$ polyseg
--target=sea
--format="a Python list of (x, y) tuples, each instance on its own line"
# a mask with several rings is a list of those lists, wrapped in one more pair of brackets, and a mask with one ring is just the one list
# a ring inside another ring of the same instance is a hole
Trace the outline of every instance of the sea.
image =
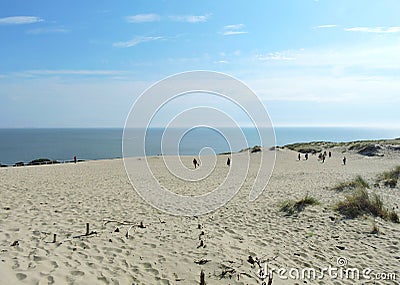
[[(26, 163), (39, 158), (46, 158), (60, 162), (71, 161), (75, 155), (81, 160), (90, 160), (122, 158), (122, 146), (123, 128), (89, 128), (81, 129), (77, 128), (43, 129), (37, 128), (21, 129), (0, 129), (0, 165), (12, 165), (18, 162)], [(400, 137), (400, 129), (388, 128), (344, 127), (275, 127), (276, 145), (282, 146), (288, 144), (299, 142), (324, 141), (338, 142), (377, 139), (391, 139)], [(235, 151), (261, 144), (257, 130), (252, 128), (242, 128), (246, 141), (245, 145), (231, 144), (220, 134), (229, 129), (218, 132), (212, 129), (200, 128), (186, 133), (180, 141), (178, 149), (180, 155), (197, 155), (205, 147), (211, 149), (217, 154), (231, 151), (229, 145), (237, 145), (236, 149), (231, 150)], [(169, 148), (161, 150), (161, 140), (164, 130), (160, 128), (152, 128), (147, 131), (145, 149), (146, 155), (171, 154)], [(136, 152), (137, 156), (141, 156), (141, 152)]]

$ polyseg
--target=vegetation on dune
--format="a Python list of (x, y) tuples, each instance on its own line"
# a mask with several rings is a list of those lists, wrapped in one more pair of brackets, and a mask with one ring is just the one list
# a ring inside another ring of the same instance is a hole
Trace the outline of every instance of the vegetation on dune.
[(346, 196), (344, 201), (339, 202), (335, 205), (334, 209), (342, 214), (348, 218), (354, 218), (358, 217), (362, 215), (370, 215), (384, 219), (392, 222), (399, 223), (399, 218), (397, 214), (394, 210), (389, 210), (383, 206), (383, 202), (379, 196), (375, 194), (369, 195), (367, 189), (359, 187), (353, 194)]
[(257, 145), (255, 145), (255, 146), (243, 149), (239, 151), (239, 153), (249, 151), (252, 153), (260, 152), (262, 151), (262, 147)]
[(359, 188), (369, 188), (369, 184), (360, 176), (358, 175), (355, 179), (347, 182), (342, 182), (337, 185), (334, 188), (333, 186), (333, 190), (340, 192), (344, 191), (345, 190)]
[(338, 143), (329, 142), (317, 141), (318, 142), (301, 143), (297, 143), (285, 145), (286, 148), (302, 153), (316, 153), (320, 152), (324, 149), (333, 147), (338, 146)]
[(398, 166), (393, 169), (393, 170), (385, 172), (378, 176), (378, 182), (383, 182), (384, 185), (392, 188), (396, 187), (397, 184), (400, 176), (400, 166)]
[(286, 215), (293, 215), (298, 213), (304, 210), (306, 206), (313, 205), (318, 205), (319, 203), (317, 199), (313, 197), (312, 197), (307, 194), (305, 197), (297, 201), (288, 200), (281, 203), (280, 207), (280, 211), (286, 213)]
[(361, 154), (369, 155), (370, 154), (375, 155), (380, 150), (382, 146), (386, 146), (390, 149), (399, 150), (400, 142), (400, 137), (395, 139), (383, 140), (366, 140), (362, 141), (342, 142), (334, 142), (318, 141), (303, 143), (297, 143), (285, 145), (286, 148), (302, 153), (317, 153), (329, 148), (338, 147), (343, 147), (350, 151), (355, 151)]
[(40, 158), (38, 159), (33, 160), (27, 164), (30, 165), (37, 165), (50, 164), (54, 164), (59, 163), (59, 162), (55, 160), (51, 160), (47, 158)]

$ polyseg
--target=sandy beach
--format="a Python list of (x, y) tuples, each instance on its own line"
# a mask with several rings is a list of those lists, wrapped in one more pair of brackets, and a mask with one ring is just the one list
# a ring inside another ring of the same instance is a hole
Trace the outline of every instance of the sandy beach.
[[(332, 158), (327, 158), (323, 164), (312, 154), (308, 160), (297, 160), (297, 152), (285, 148), (276, 150), (276, 165), (268, 186), (256, 201), (248, 201), (250, 185), (256, 174), (256, 163), (259, 153), (251, 154), (253, 162), (245, 182), (236, 196), (226, 205), (212, 213), (196, 217), (180, 217), (163, 213), (149, 205), (139, 197), (130, 184), (121, 159), (52, 165), (0, 168), (0, 284), (200, 284), (200, 271), (204, 271), (206, 284), (262, 284), (258, 264), (272, 268), (310, 268), (339, 267), (338, 258), (345, 262), (345, 266), (362, 270), (368, 267), (374, 273), (396, 274), (396, 280), (374, 280), (375, 275), (371, 275), (371, 280), (335, 279), (326, 274), (322, 280), (295, 280), (274, 275), (272, 284), (400, 284), (400, 224), (368, 216), (348, 220), (332, 208), (349, 193), (331, 190), (338, 183), (351, 180), (360, 174), (371, 186), (368, 191), (378, 193), (387, 208), (394, 209), (399, 214), (400, 199), (399, 184), (393, 188), (374, 185), (378, 175), (400, 164), (400, 152), (389, 152), (382, 156), (369, 157), (346, 152), (347, 164), (342, 163), (343, 154), (340, 148), (332, 149)], [(206, 180), (189, 184), (175, 178), (165, 170), (161, 157), (149, 157), (149, 163), (157, 172), (163, 184), (173, 191), (187, 195), (204, 193), (218, 185), (229, 169), (225, 164), (227, 156), (220, 155), (214, 170)], [(318, 200), (319, 204), (307, 207), (296, 215), (287, 215), (279, 210), (284, 200), (298, 200), (308, 195)], [(232, 154), (232, 163), (240, 163), (245, 153)], [(370, 233), (374, 221), (379, 230), (378, 234)], [(190, 165), (193, 157), (184, 157), (184, 163)], [(87, 222), (90, 228), (86, 233)], [(138, 166), (137, 171), (144, 171)]]

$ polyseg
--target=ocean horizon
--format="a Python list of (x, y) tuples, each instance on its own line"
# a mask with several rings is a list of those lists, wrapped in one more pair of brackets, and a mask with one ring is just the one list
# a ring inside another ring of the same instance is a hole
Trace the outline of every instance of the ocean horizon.
[[(78, 159), (87, 160), (122, 158), (122, 142), (123, 128), (9, 128), (0, 130), (0, 165), (12, 165), (18, 162), (27, 163), (35, 159), (44, 158), (60, 161), (71, 161), (76, 154)], [(291, 127), (275, 127), (276, 145), (280, 146), (300, 142), (323, 141), (341, 142), (363, 140), (392, 139), (400, 137), (400, 128), (335, 127)], [(229, 146), (222, 135), (212, 129), (199, 128), (188, 132), (182, 139), (179, 148), (179, 155), (197, 155), (202, 148), (209, 147), (213, 149), (216, 154), (230, 151)], [(163, 128), (150, 128), (146, 137), (146, 155), (158, 155), (162, 154), (160, 146)], [(242, 128), (248, 144), (242, 146), (238, 149), (232, 149), (233, 153), (243, 148), (261, 144), (256, 129), (252, 128)], [(164, 149), (164, 154), (171, 154), (170, 149)], [(229, 132), (229, 129), (220, 128), (224, 132)], [(141, 156), (139, 154), (133, 156)]]

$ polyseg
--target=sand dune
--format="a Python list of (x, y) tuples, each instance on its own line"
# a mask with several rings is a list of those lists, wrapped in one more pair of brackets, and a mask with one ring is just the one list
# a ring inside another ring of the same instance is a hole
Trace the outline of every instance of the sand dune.
[[(1, 284), (199, 284), (201, 268), (205, 273), (207, 284), (261, 284), (258, 266), (249, 262), (249, 256), (260, 259), (262, 265), (267, 262), (270, 268), (293, 268), (337, 266), (337, 258), (345, 258), (348, 262), (347, 266), (360, 269), (369, 268), (378, 273), (397, 273), (397, 281), (336, 279), (306, 280), (281, 279), (275, 274), (272, 284), (319, 284), (400, 284), (400, 225), (376, 218), (381, 234), (370, 234), (373, 217), (345, 219), (331, 208), (346, 195), (330, 189), (338, 183), (360, 175), (373, 184), (378, 174), (400, 164), (399, 155), (395, 153), (381, 157), (368, 157), (347, 153), (348, 163), (342, 166), (343, 155), (339, 149), (333, 151), (333, 157), (321, 164), (314, 155), (308, 160), (297, 161), (297, 153), (286, 149), (278, 149), (275, 169), (266, 190), (255, 202), (248, 202), (251, 183), (256, 174), (257, 153), (253, 154), (249, 174), (239, 193), (226, 205), (212, 213), (197, 217), (182, 217), (165, 214), (148, 205), (132, 188), (120, 159), (77, 163), (0, 169), (0, 268)], [(199, 194), (215, 188), (227, 174), (226, 156), (219, 156), (215, 170), (206, 180), (189, 184), (172, 176), (163, 166), (163, 160), (157, 156), (148, 160), (163, 185), (178, 193)], [(310, 206), (296, 216), (286, 216), (278, 210), (282, 200), (303, 198), (308, 193), (319, 201), (320, 205)], [(399, 188), (376, 187), (370, 191), (376, 191), (388, 207), (398, 207), (400, 203)], [(244, 154), (233, 154), (232, 163), (241, 163)], [(192, 157), (186, 157), (183, 162), (190, 166)], [(90, 235), (86, 235), (86, 223), (90, 224)], [(136, 171), (145, 171), (139, 167)]]

